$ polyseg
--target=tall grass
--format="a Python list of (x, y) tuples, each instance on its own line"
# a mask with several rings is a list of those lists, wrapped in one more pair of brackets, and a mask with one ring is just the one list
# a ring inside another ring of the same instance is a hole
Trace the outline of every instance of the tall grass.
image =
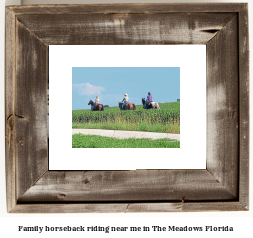
[(118, 107), (110, 108), (105, 108), (105, 111), (99, 112), (101, 111), (80, 110), (72, 111), (72, 128), (79, 128), (102, 129), (129, 130), (159, 132), (176, 133), (180, 133), (180, 102), (175, 102), (171, 103), (160, 103), (160, 110), (152, 109), (148, 110), (144, 110), (141, 105), (138, 105), (134, 111), (121, 111)]

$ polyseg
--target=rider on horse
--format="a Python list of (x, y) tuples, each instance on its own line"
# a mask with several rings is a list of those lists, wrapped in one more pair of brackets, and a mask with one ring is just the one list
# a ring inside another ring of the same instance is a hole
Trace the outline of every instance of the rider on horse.
[(144, 104), (145, 108), (146, 110), (147, 108), (149, 103), (152, 102), (152, 97), (150, 92), (148, 92), (147, 100), (145, 102), (145, 106)]
[(92, 106), (92, 111), (95, 109), (93, 108), (99, 104), (99, 97), (97, 96), (95, 100), (95, 102)]
[(126, 94), (125, 92), (124, 97), (122, 101), (123, 102), (122, 106), (122, 110), (124, 110), (124, 107), (126, 103), (129, 103), (129, 98), (127, 92)]

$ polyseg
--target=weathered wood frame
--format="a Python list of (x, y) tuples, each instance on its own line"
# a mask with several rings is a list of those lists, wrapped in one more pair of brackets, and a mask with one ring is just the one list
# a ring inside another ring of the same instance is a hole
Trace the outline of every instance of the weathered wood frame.
[[(7, 210), (12, 213), (79, 212), (144, 212), (193, 211), (248, 211), (249, 195), (249, 78), (248, 8), (247, 4), (217, 3), (213, 4), (166, 4), (100, 5), (62, 5), (18, 6), (6, 7), (6, 109), (5, 113), (6, 131), (6, 169), (7, 191)], [(148, 170), (126, 171), (48, 171), (48, 127), (47, 123), (48, 105), (47, 93), (48, 83), (48, 49), (50, 44), (192, 44), (207, 44), (207, 170)]]

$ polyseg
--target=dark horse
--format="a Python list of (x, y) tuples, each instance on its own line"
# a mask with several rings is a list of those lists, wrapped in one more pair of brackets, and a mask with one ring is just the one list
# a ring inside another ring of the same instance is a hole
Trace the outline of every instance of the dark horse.
[[(131, 103), (126, 103), (123, 110), (135, 110), (136, 108), (135, 104)], [(124, 103), (120, 102), (119, 103), (119, 107), (122, 111), (122, 104)]]
[(143, 109), (153, 109), (152, 104), (151, 103), (147, 104), (147, 108), (145, 108), (145, 98), (142, 98)]
[[(159, 104), (156, 102), (151, 102), (147, 105), (147, 109), (160, 109)], [(142, 98), (143, 109), (145, 109), (145, 98)]]
[[(97, 104), (99, 105), (94, 106), (93, 111), (104, 111), (104, 106), (101, 104)], [(95, 104), (91, 99), (88, 104), (89, 105), (93, 106)], [(92, 111), (92, 106), (91, 109)]]

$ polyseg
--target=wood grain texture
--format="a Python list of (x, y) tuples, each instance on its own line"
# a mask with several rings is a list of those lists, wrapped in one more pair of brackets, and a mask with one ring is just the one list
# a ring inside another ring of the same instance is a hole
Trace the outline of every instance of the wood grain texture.
[[(87, 5), (62, 5), (6, 7), (6, 156), (8, 212), (36, 213), (55, 212), (143, 212), (226, 211), (248, 210), (249, 123), (249, 88), (248, 33), (247, 4), (218, 4), (161, 4)], [(183, 43), (198, 44), (207, 44), (207, 170), (148, 170), (126, 171), (47, 171), (48, 155), (48, 94), (48, 44), (181, 44)]]
[(16, 68), (15, 61), (16, 57), (15, 52), (15, 21), (13, 12), (6, 8), (6, 23), (5, 32), (6, 36), (5, 45), (6, 52), (7, 52), (5, 60), (5, 143), (6, 165), (6, 182), (7, 204), (7, 210), (10, 211), (16, 204), (16, 196), (15, 189), (16, 191), (15, 170), (15, 151), (14, 144), (15, 146), (14, 138), (15, 134), (14, 130), (15, 118), (14, 103), (14, 99), (13, 94), (14, 96), (15, 74), (15, 66)]
[(182, 203), (153, 203), (133, 204), (129, 204), (126, 210), (126, 212), (198, 212), (225, 211), (245, 211), (247, 210), (241, 203), (237, 202), (232, 202), (226, 201), (228, 202), (201, 202), (203, 203), (197, 202), (193, 203), (189, 202)]
[(133, 45), (144, 44), (205, 44), (213, 38), (232, 18), (236, 16), (236, 13), (218, 14), (210, 13), (204, 14), (88, 14), (72, 14), (64, 15), (60, 14), (52, 15), (46, 15), (42, 14), (38, 15), (28, 15), (18, 16), (18, 20), (21, 22), (46, 44), (51, 45), (114, 45), (135, 44)]
[(40, 40), (36, 38), (32, 32), (25, 28), (23, 24), (17, 21), (16, 24), (17, 33), (16, 52), (17, 57), (16, 70), (15, 105), (15, 111), (16, 115), (15, 124), (15, 138), (17, 166), (16, 170), (17, 182), (17, 198), (23, 194), (28, 189), (48, 170), (47, 139), (47, 69), (47, 46)]
[(146, 170), (138, 170), (136, 171), (103, 171), (71, 172), (49, 171), (31, 188), (23, 196), (19, 198), (19, 202), (46, 202), (95, 201), (157, 201), (161, 200), (182, 201), (182, 199), (189, 201), (220, 200), (231, 200), (236, 199), (229, 191), (206, 170), (154, 170), (150, 171)]
[(238, 162), (239, 146), (239, 136), (238, 132), (239, 122), (239, 107), (238, 102), (239, 98), (239, 90), (238, 86), (239, 82), (238, 77), (238, 40), (237, 17), (235, 16), (207, 45), (207, 167), (208, 171), (214, 175), (220, 183), (224, 185), (234, 196), (238, 197), (238, 178), (239, 166)]
[(248, 4), (240, 3), (193, 3), (189, 4), (181, 3), (160, 3), (162, 4), (157, 3), (153, 4), (102, 4), (64, 5), (42, 5), (36, 6), (32, 5), (20, 6), (13, 6), (9, 7), (16, 15), (35, 14), (85, 14), (103, 13), (103, 14), (126, 13), (136, 13), (149, 14), (172, 13), (176, 14), (179, 13), (197, 13), (218, 12), (222, 13), (231, 12), (238, 12), (242, 9)]
[(245, 207), (241, 203), (237, 202), (212, 202), (202, 203), (198, 202), (192, 203), (172, 202), (168, 203), (163, 202), (149, 203), (133, 203), (93, 203), (71, 204), (55, 204), (51, 203), (31, 204), (26, 204), (18, 205), (10, 212), (15, 213), (127, 213), (166, 212), (186, 212), (225, 211), (246, 211)]
[(249, 203), (249, 156), (249, 46), (248, 23), (248, 5), (244, 5), (244, 8), (238, 13), (239, 25), (239, 78), (239, 121), (240, 125), (239, 130), (239, 155), (240, 159), (239, 170), (239, 201), (247, 207)]

